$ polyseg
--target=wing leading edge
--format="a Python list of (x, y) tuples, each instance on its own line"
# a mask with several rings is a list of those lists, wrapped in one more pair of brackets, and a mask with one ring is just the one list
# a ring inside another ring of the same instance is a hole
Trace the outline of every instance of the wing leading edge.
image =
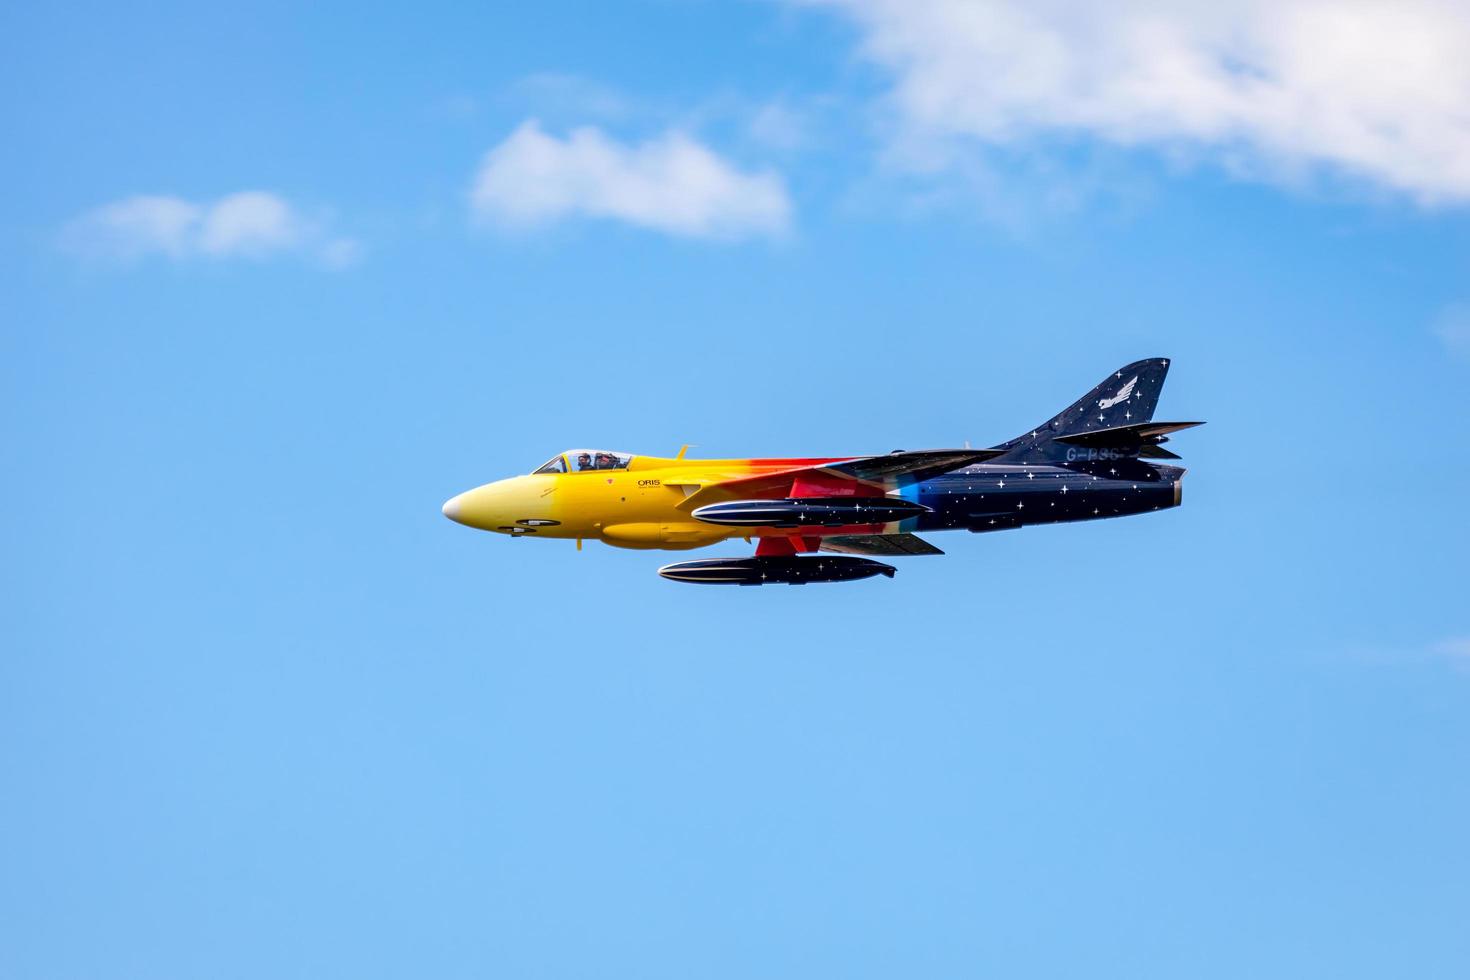
[(994, 449), (898, 451), (882, 456), (862, 457), (814, 466), (795, 467), (703, 486), (689, 494), (679, 506), (684, 510), (723, 500), (794, 496), (878, 496), (892, 489), (996, 457), (1002, 452)]

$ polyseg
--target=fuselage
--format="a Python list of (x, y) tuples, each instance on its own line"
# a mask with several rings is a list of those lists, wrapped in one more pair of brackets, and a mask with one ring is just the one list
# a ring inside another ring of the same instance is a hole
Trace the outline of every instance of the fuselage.
[[(514, 536), (601, 540), (616, 547), (688, 550), (728, 539), (780, 537), (808, 540), (825, 536), (951, 530), (990, 531), (1036, 524), (1115, 517), (1164, 509), (1180, 503), (1182, 468), (1128, 459), (1081, 458), (1068, 462), (976, 464), (919, 482), (862, 490), (867, 494), (902, 499), (928, 508), (915, 516), (881, 525), (728, 527), (707, 523), (691, 516), (704, 488), (847, 460), (857, 457), (712, 459), (699, 460), (574, 451), (560, 455), (534, 473), (497, 481), (460, 494), (444, 504), (444, 514), (461, 524)], [(590, 459), (585, 469), (578, 465), (578, 456)]]

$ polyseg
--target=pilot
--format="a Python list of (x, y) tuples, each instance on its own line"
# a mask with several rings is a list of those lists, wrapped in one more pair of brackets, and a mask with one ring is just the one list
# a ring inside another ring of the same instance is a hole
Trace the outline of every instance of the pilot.
[(596, 468), (601, 469), (611, 469), (616, 468), (616, 459), (609, 453), (603, 452), (599, 452), (596, 457)]
[(592, 459), (589, 453), (583, 452), (578, 454), (577, 459), (577, 471), (583, 471), (592, 469)]

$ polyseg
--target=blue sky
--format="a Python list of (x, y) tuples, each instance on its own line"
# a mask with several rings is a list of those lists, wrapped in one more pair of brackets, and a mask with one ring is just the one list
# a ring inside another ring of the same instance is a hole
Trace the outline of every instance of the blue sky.
[[(1465, 14), (1433, 4), (1179, 6), (1153, 19), (1131, 2), (1100, 18), (1073, 4), (843, 3), (422, 5), (396, 13), (338, 5), (13, 8), (3, 15), (0, 273), (4, 459), (0, 625), (0, 972), (5, 977), (1461, 976), (1470, 970), (1470, 607), (1465, 603), (1470, 353), (1470, 143)], [(443, 499), (579, 444), (666, 455), (687, 441), (707, 455), (854, 453), (1001, 441), (1052, 415), (1121, 363), (1158, 354), (1175, 359), (1158, 414), (1210, 423), (1175, 440), (1190, 467), (1182, 509), (1141, 518), (935, 540), (947, 556), (903, 561), (897, 577), (837, 587), (701, 590), (659, 580), (662, 555), (477, 534), (441, 518)], [(732, 338), (769, 353), (731, 358)]]

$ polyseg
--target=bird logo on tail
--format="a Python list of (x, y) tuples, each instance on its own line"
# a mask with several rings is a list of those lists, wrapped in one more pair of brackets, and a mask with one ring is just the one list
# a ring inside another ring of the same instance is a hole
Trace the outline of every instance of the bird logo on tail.
[(1116, 395), (1110, 398), (1105, 398), (1098, 401), (1098, 409), (1105, 410), (1110, 408), (1129, 399), (1133, 393), (1135, 387), (1138, 380), (1137, 376), (1133, 376)]

